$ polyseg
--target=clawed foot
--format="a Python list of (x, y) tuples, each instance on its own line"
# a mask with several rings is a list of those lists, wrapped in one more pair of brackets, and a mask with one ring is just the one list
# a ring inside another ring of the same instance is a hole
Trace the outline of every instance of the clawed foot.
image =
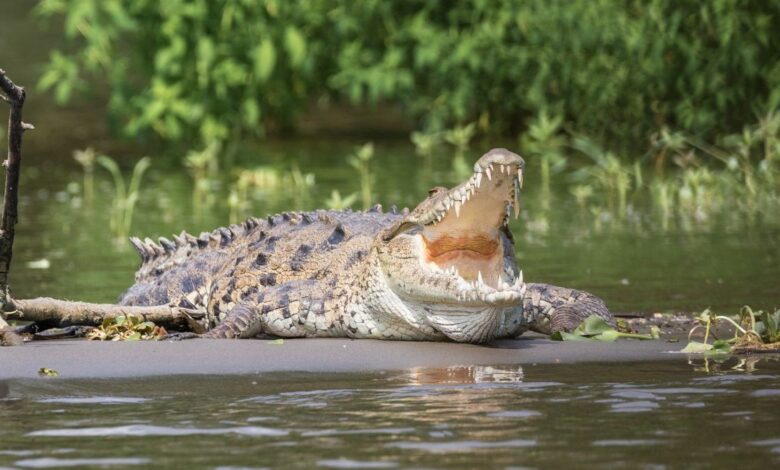
[(556, 309), (551, 318), (550, 329), (551, 334), (559, 331), (564, 332), (570, 332), (577, 328), (584, 320), (591, 316), (595, 315), (605, 320), (609, 325), (614, 327), (616, 324), (614, 318), (600, 299), (593, 297), (593, 300), (586, 302), (565, 305)]
[(611, 326), (616, 326), (615, 319), (601, 299), (587, 292), (544, 284), (528, 284), (528, 291), (525, 297), (523, 307), (529, 322), (530, 329), (543, 334), (550, 335), (556, 332), (571, 332), (589, 317), (595, 315), (603, 319)]

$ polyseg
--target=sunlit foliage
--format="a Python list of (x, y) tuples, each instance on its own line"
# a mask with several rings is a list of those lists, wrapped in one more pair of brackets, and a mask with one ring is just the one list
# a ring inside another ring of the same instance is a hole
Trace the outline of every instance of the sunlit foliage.
[(633, 142), (641, 148), (652, 131), (666, 125), (709, 140), (715, 134), (732, 132), (780, 103), (780, 6), (778, 2), (724, 0), (681, 2), (673, 0), (501, 1), (468, 0), (459, 2), (314, 0), (310, 1), (241, 0), (41, 0), (38, 14), (63, 18), (65, 37), (74, 44), (53, 53), (39, 84), (63, 103), (93, 82), (108, 82), (110, 109), (131, 136), (150, 132), (172, 142), (199, 137), (203, 143), (250, 135), (261, 135), (268, 129), (289, 127), (314, 100), (345, 99), (355, 103), (395, 102), (427, 132), (476, 121), (481, 133), (515, 132), (528, 126), (529, 119), (543, 112), (562, 117), (568, 128), (607, 141)]

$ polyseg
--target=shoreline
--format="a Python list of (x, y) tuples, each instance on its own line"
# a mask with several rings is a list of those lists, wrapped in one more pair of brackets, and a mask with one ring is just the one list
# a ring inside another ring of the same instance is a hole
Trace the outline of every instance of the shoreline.
[(268, 340), (207, 340), (104, 342), (77, 339), (38, 341), (15, 347), (0, 348), (0, 379), (38, 378), (38, 370), (45, 367), (57, 371), (60, 378), (116, 378), (185, 375), (231, 375), (286, 371), (317, 372), (356, 372), (405, 369), (417, 367), (445, 367), (474, 365), (539, 364), (596, 362), (627, 362), (688, 359), (686, 354), (672, 354), (684, 346), (683, 342), (620, 340), (611, 343), (552, 341), (541, 335), (532, 334), (516, 339), (495, 341), (487, 345), (476, 345), (447, 342), (416, 342), (319, 338), (285, 339), (281, 344)]

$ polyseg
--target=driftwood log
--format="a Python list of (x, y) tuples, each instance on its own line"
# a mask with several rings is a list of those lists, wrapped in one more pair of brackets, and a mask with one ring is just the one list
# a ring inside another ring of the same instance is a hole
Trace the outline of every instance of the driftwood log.
[(183, 330), (198, 330), (195, 320), (205, 317), (205, 312), (164, 305), (152, 306), (125, 306), (110, 304), (102, 304), (71, 301), (49, 298), (36, 298), (34, 299), (12, 299), (15, 310), (6, 313), (8, 319), (16, 320), (31, 321), (50, 327), (64, 327), (78, 325), (99, 326), (106, 319), (110, 319), (119, 316), (129, 316), (134, 315), (169, 329)]

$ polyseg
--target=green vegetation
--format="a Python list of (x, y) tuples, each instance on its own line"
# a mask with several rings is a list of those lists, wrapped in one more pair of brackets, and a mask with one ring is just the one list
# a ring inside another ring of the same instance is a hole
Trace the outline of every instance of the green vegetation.
[(87, 333), (86, 338), (93, 340), (128, 341), (161, 339), (167, 335), (167, 331), (163, 327), (155, 325), (153, 322), (143, 320), (142, 316), (132, 315), (121, 315), (114, 317), (108, 317), (103, 320), (101, 326), (92, 329)]
[(314, 101), (345, 100), (358, 104), (396, 103), (426, 131), (437, 131), (475, 121), (479, 134), (511, 134), (529, 126), (534, 116), (560, 116), (562, 127), (637, 151), (645, 146), (649, 135), (661, 127), (675, 128), (707, 141), (738, 130), (757, 115), (764, 115), (780, 105), (778, 11), (777, 2), (720, 0), (701, 3), (666, 0), (523, 1), (401, 2), (366, 1), (190, 0), (40, 0), (37, 15), (62, 19), (68, 46), (53, 53), (38, 86), (51, 91), (59, 102), (66, 102), (75, 92), (88, 92), (95, 81), (110, 92), (109, 110), (129, 136), (151, 133), (171, 142), (189, 142), (198, 137), (202, 143), (263, 135), (267, 129), (288, 129)]
[(596, 315), (592, 315), (584, 320), (576, 329), (569, 333), (559, 331), (552, 334), (550, 339), (560, 341), (592, 341), (611, 342), (621, 338), (630, 339), (651, 340), (660, 338), (660, 331), (657, 327), (653, 326), (650, 334), (639, 334), (630, 332), (620, 331), (612, 327), (602, 318)]
[[(645, 227), (651, 225), (667, 230), (673, 229), (691, 230), (715, 223), (725, 223), (737, 227), (760, 218), (777, 223), (780, 209), (780, 112), (771, 112), (760, 118), (757, 124), (745, 126), (740, 133), (727, 135), (710, 144), (682, 132), (672, 132), (666, 127), (658, 133), (650, 150), (643, 157), (631, 158), (606, 149), (593, 140), (580, 135), (556, 131), (561, 119), (541, 114), (521, 140), (521, 154), (528, 156), (529, 165), (541, 168), (541, 219), (550, 207), (550, 174), (560, 171), (568, 165), (577, 166), (561, 177), (572, 184), (569, 191), (585, 217), (592, 219), (595, 228), (602, 229), (605, 224)], [(657, 169), (649, 179), (644, 172), (652, 161)], [(671, 171), (664, 167), (673, 164)]]
[[(368, 143), (354, 150), (354, 154), (349, 157), (347, 161), (357, 172), (360, 184), (360, 189), (359, 193), (361, 202), (364, 209), (368, 209), (374, 202), (372, 199), (372, 192), (374, 181), (374, 176), (371, 172), (370, 163), (374, 155), (374, 147), (373, 143)], [(345, 200), (351, 199), (349, 195)]]
[[(690, 330), (688, 337), (689, 344), (679, 352), (694, 354), (719, 355), (734, 353), (769, 352), (780, 352), (780, 308), (772, 313), (764, 311), (754, 311), (748, 306), (744, 306), (736, 318), (714, 314), (708, 309), (697, 316), (698, 324)], [(734, 329), (733, 337), (726, 339), (719, 339), (714, 330), (721, 324), (726, 324)], [(700, 329), (704, 329), (703, 341), (691, 341), (692, 336)], [(709, 338), (714, 338), (713, 343), (709, 342)]]
[(95, 151), (91, 147), (83, 150), (75, 150), (73, 153), (74, 160), (81, 166), (84, 174), (83, 177), (83, 195), (88, 204), (91, 204), (94, 199), (94, 171), (97, 155)]
[(117, 240), (126, 240), (130, 232), (135, 206), (139, 198), (141, 181), (144, 173), (152, 163), (149, 157), (142, 158), (135, 165), (129, 183), (126, 183), (117, 163), (108, 156), (101, 155), (96, 158), (97, 163), (107, 170), (112, 176), (114, 195), (111, 208), (110, 219), (111, 232)]

